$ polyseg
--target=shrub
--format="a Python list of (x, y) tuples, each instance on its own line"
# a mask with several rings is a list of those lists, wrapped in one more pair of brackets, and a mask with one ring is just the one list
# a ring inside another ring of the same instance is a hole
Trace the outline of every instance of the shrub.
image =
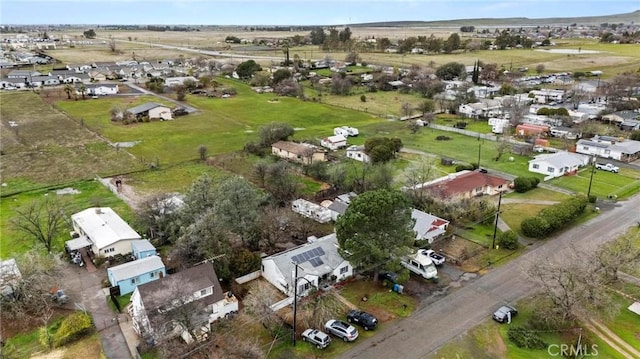
[(597, 199), (597, 196), (593, 195), (589, 195), (588, 202), (591, 203), (596, 203)]
[(452, 139), (452, 138), (447, 136), (441, 135), (440, 135), (436, 137), (436, 140), (441, 141), (447, 141)]
[(474, 170), (478, 167), (477, 166), (476, 164), (460, 164), (455, 167), (455, 171), (458, 172), (465, 170), (473, 171)]
[(547, 344), (543, 340), (538, 334), (538, 332), (525, 329), (527, 328), (513, 326), (508, 329), (507, 334), (510, 341), (520, 348), (533, 349), (543, 349), (547, 347)]
[(545, 236), (549, 233), (549, 223), (544, 219), (537, 216), (524, 219), (521, 223), (521, 230), (524, 235), (528, 237), (537, 238), (541, 238)]
[(498, 244), (502, 247), (504, 248), (514, 250), (512, 249), (517, 249), (519, 244), (518, 239), (518, 237), (516, 233), (510, 230), (505, 232), (501, 233), (498, 239)]
[(364, 94), (360, 96), (361, 103), (362, 102), (366, 102), (366, 97)]
[(514, 181), (514, 188), (516, 192), (523, 193), (528, 191), (529, 190), (534, 188), (539, 184), (540, 180), (536, 177), (517, 177)]
[(465, 129), (467, 127), (467, 123), (464, 121), (459, 121), (453, 126), (456, 128), (461, 129)]
[(79, 311), (72, 314), (63, 320), (59, 328), (55, 333), (53, 337), (53, 342), (55, 347), (59, 347), (75, 340), (91, 331), (93, 327), (91, 316), (83, 312)]

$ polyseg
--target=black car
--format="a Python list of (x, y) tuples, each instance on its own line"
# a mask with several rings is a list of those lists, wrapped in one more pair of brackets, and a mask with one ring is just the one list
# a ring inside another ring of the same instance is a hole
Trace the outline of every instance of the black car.
[(378, 275), (378, 280), (382, 281), (386, 281), (385, 280), (395, 284), (397, 280), (398, 275), (396, 273), (392, 272), (380, 272)]
[(186, 109), (182, 108), (178, 108), (173, 111), (173, 115), (175, 116), (179, 116), (188, 115), (189, 112)]
[(514, 307), (506, 305), (504, 305), (494, 312), (492, 316), (493, 319), (500, 323), (504, 323), (510, 321), (510, 318), (512, 318), (516, 316), (518, 312), (517, 311)]
[(350, 310), (347, 315), (347, 319), (349, 323), (356, 323), (362, 326), (365, 331), (371, 330), (376, 328), (378, 324), (378, 321), (376, 317), (366, 312), (362, 311), (354, 310)]

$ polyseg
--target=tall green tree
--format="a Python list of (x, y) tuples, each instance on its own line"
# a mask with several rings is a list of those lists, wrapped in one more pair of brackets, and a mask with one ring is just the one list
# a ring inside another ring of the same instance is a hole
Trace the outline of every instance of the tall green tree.
[(336, 234), (342, 255), (355, 265), (366, 270), (374, 270), (376, 279), (379, 270), (387, 264), (395, 262), (401, 257), (409, 253), (415, 237), (413, 230), (414, 221), (411, 216), (412, 209), (409, 201), (402, 191), (382, 189), (363, 193), (354, 199), (343, 216), (339, 217), (336, 223)]
[(214, 195), (216, 199), (214, 207), (217, 216), (222, 224), (230, 231), (239, 235), (244, 245), (256, 232), (258, 220), (258, 210), (263, 197), (247, 180), (239, 176), (235, 176), (224, 179), (217, 187)]

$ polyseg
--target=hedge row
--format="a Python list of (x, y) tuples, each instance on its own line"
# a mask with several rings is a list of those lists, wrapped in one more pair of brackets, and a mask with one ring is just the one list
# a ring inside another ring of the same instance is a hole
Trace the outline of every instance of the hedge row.
[(546, 208), (540, 211), (537, 216), (524, 219), (521, 224), (521, 229), (523, 234), (528, 237), (538, 238), (542, 238), (570, 223), (583, 213), (588, 203), (587, 197), (583, 196), (577, 196), (565, 200), (555, 205)]

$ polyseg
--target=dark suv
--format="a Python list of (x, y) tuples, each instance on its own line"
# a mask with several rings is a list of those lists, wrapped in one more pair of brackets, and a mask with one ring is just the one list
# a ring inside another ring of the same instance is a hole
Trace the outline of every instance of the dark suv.
[(350, 310), (347, 315), (347, 319), (349, 323), (356, 323), (362, 326), (365, 331), (371, 330), (376, 328), (378, 324), (378, 321), (376, 317), (364, 311)]

